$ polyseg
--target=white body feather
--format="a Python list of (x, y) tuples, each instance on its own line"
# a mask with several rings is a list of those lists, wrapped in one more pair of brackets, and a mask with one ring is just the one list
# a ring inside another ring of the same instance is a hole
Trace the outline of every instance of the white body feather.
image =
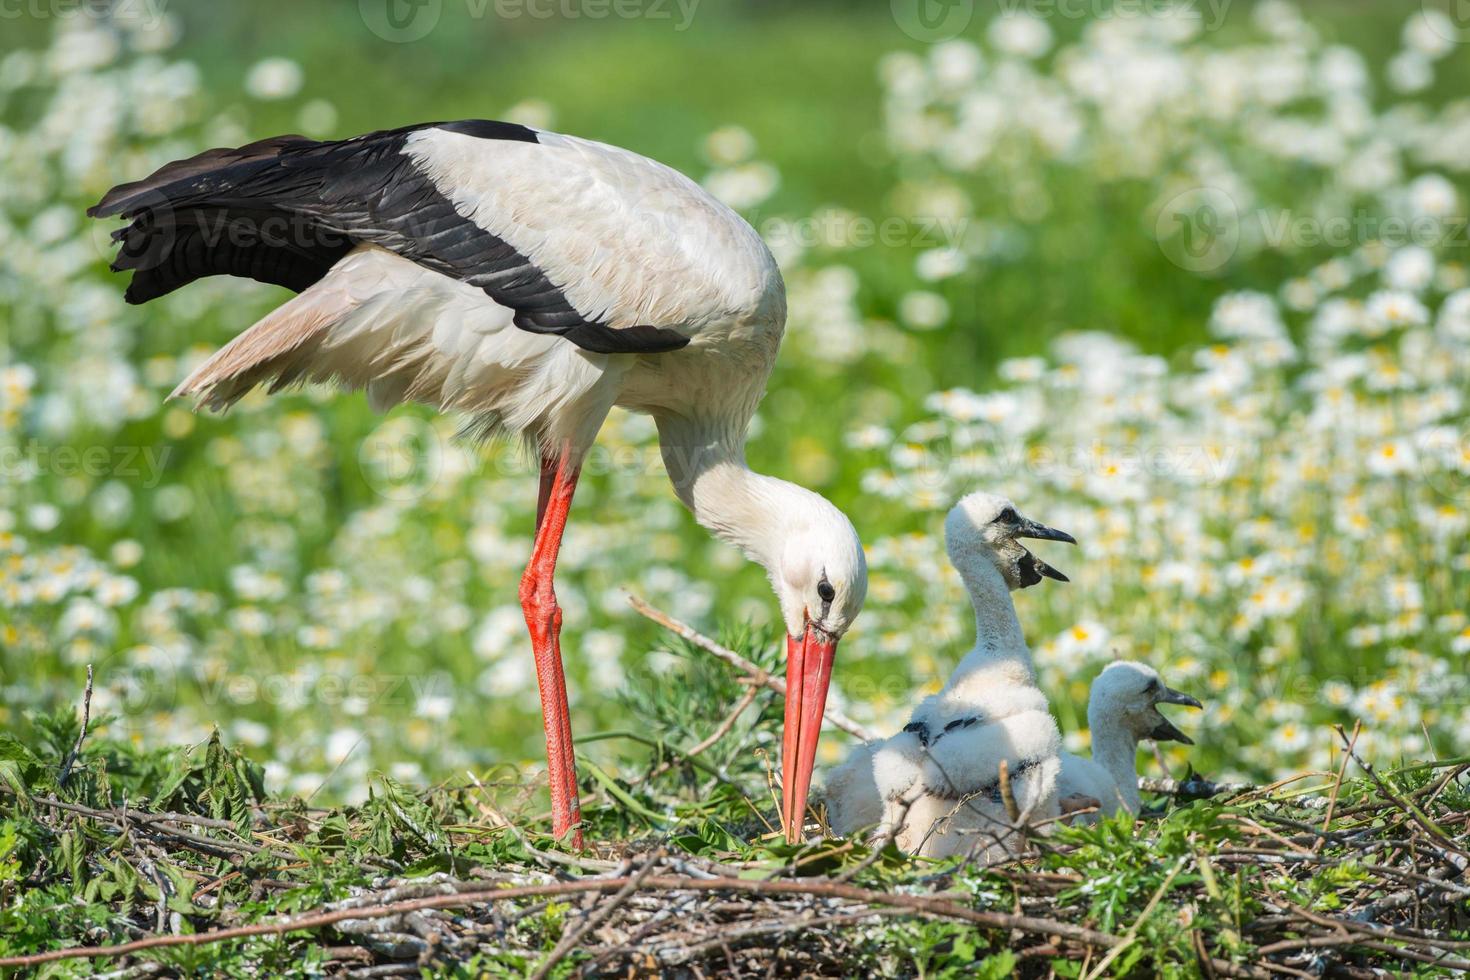
[(785, 327), (784, 286), (773, 257), (750, 225), (684, 175), (626, 150), (558, 134), (541, 134), (541, 143), (498, 141), (488, 153), (484, 139), (432, 128), (413, 133), (403, 149), (462, 214), (530, 258), (582, 310), (616, 328), (645, 324), (675, 329), (691, 338), (690, 346), (674, 353), (679, 369), (668, 370), (664, 354), (597, 354), (553, 336), (517, 329), (511, 312), (477, 288), (376, 246), (360, 246), (309, 288), (241, 335), (188, 377), (174, 394), (200, 394), (211, 406), (227, 405), (263, 379), (332, 381), (366, 390), (379, 411), (408, 399), (472, 414), (484, 430), (526, 437), (549, 449), (589, 447), (610, 406), (713, 418), (742, 434), (769, 375)]
[[(1067, 752), (1062, 754), (1059, 782), (1059, 794), (1061, 798), (1074, 797), (1086, 797), (1099, 801), (1101, 816), (1112, 816), (1122, 808), (1135, 813), (1138, 807), (1136, 802), (1131, 804), (1121, 791), (1118, 778), (1094, 760)], [(1075, 822), (1086, 825), (1097, 823), (1097, 814), (1086, 813), (1074, 818)], [(1134, 783), (1136, 796), (1136, 777)]]

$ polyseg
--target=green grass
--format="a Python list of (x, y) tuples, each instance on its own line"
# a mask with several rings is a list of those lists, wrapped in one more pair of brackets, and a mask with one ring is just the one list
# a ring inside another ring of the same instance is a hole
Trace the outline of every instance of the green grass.
[[(73, 766), (67, 766), (78, 732), (75, 716), (38, 717), (0, 740), (0, 958), (161, 936), (164, 945), (121, 956), (65, 959), (39, 968), (39, 976), (87, 976), (100, 969), (304, 977), (398, 964), (415, 976), (576, 975), (596, 958), (602, 970), (643, 969), (661, 961), (673, 977), (714, 970), (726, 975), (934, 977), (1259, 975), (1263, 948), (1275, 948), (1273, 963), (1359, 971), (1376, 968), (1439, 976), (1463, 960), (1465, 898), (1434, 884), (1446, 851), (1465, 845), (1465, 759), (1343, 782), (1320, 776), (1277, 793), (1160, 804), (1137, 828), (1126, 817), (1039, 837), (1028, 859), (985, 871), (958, 861), (911, 860), (892, 849), (827, 839), (793, 848), (766, 834), (776, 809), (764, 786), (756, 710), (699, 758), (687, 755), (695, 737), (739, 698), (740, 688), (713, 659), (686, 648), (674, 698), (667, 679), (645, 679), (628, 694), (646, 722), (637, 737), (655, 749), (621, 779), (588, 765), (584, 809), (592, 850), (570, 853), (549, 838), (516, 774), (489, 772), (417, 792), (375, 775), (371, 797), (360, 806), (327, 810), (264, 794), (259, 767), (216, 738), (189, 747), (143, 749), (109, 738), (106, 719), (96, 719)], [(327, 913), (349, 898), (362, 910), (349, 920), (184, 946), (211, 933)], [(445, 910), (388, 915), (401, 902), (435, 896)], [(680, 913), (661, 928), (647, 914), (671, 899), (682, 893)], [(723, 890), (692, 892), (691, 874), (730, 882)], [(491, 901), (505, 887), (527, 897)]]

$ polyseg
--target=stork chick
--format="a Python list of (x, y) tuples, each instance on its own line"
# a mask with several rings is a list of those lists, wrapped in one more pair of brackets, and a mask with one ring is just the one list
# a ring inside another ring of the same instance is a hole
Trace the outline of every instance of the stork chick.
[(1036, 820), (1057, 815), (1057, 781), (1060, 770), (1060, 735), (1045, 696), (1036, 685), (1031, 658), (1009, 593), (1049, 578), (1067, 582), (1067, 577), (1034, 555), (1020, 541), (1024, 538), (1076, 542), (1071, 536), (1023, 517), (1009, 500), (993, 494), (975, 492), (951, 509), (945, 524), (947, 553), (970, 593), (976, 619), (976, 642), (940, 692), (921, 702), (902, 731), (885, 740), (861, 746), (827, 780), (830, 827), (843, 835), (878, 825), (906, 851), (934, 857), (969, 852), (982, 859), (995, 859), (1015, 849), (1018, 841), (1000, 777), (1001, 764), (1005, 764), (1010, 793), (1019, 814)]
[[(1136, 754), (1140, 740), (1175, 741), (1191, 746), (1194, 742), (1158, 711), (1157, 704), (1166, 703), (1201, 708), (1201, 701), (1165, 686), (1156, 670), (1142, 663), (1119, 661), (1109, 664), (1092, 683), (1088, 707), (1088, 721), (1092, 738), (1092, 759), (1063, 752), (1059, 791), (1062, 798), (1081, 796), (1098, 800), (1101, 814), (1112, 815), (1123, 809), (1136, 814), (1142, 803), (1137, 783)], [(1095, 823), (1097, 815), (1087, 814), (1076, 818), (1079, 823)]]

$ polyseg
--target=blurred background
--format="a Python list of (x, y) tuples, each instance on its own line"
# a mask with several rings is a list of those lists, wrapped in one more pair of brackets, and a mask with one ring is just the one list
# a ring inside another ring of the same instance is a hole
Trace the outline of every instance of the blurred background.
[[(338, 0), (329, 3), (25, 0), (0, 10), (0, 725), (75, 703), (89, 662), (113, 730), (153, 745), (199, 741), (214, 727), (265, 762), (274, 787), (326, 799), (359, 796), (370, 770), (421, 783), (499, 764), (541, 765), (537, 699), (514, 586), (529, 546), (536, 480), (513, 449), (456, 442), (456, 422), (411, 407), (375, 417), (361, 397), (314, 390), (248, 400), (223, 419), (163, 401), (190, 366), (280, 301), (283, 293), (249, 282), (209, 280), (142, 308), (124, 307), (104, 228), (81, 214), (107, 187), (204, 148), (293, 131), (324, 139), (441, 118), (505, 118), (623, 145), (687, 172), (750, 218), (787, 272), (792, 322), (750, 449), (752, 465), (821, 490), (852, 516), (868, 547), (874, 587), (839, 667), (840, 701), (851, 716), (890, 731), (969, 647), (971, 616), (938, 534), (945, 508), (966, 491), (992, 488), (1082, 543), (1049, 558), (1075, 580), (1021, 594), (1017, 605), (1071, 745), (1086, 746), (1086, 684), (1111, 657), (1146, 659), (1208, 706), (1190, 725), (1196, 766), (1255, 778), (1333, 762), (1329, 722), (1367, 721), (1385, 757), (1470, 749), (1464, 674), (1470, 469), (1464, 400), (1470, 344), (1465, 182), (1470, 146), (1470, 23), (1460, 3), (952, 0), (792, 4), (714, 0)], [(681, 662), (626, 605), (627, 590), (751, 649), (774, 643), (776, 610), (759, 572), (697, 530), (668, 492), (646, 420), (616, 414), (581, 494), (561, 576), (577, 731), (620, 728), (643, 702), (617, 692), (641, 677), (678, 678)], [(611, 767), (627, 747), (609, 738), (586, 749)]]

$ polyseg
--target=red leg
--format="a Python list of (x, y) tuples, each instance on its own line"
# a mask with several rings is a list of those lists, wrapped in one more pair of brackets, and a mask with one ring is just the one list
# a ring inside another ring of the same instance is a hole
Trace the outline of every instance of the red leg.
[(532, 554), (521, 581), (520, 600), (532, 641), (545, 728), (554, 836), (561, 837), (571, 830), (573, 846), (582, 847), (581, 819), (568, 703), (559, 642), (562, 614), (554, 592), (554, 574), (558, 553), (580, 471), (564, 454), (559, 460), (543, 459), (538, 506), (538, 527)]

